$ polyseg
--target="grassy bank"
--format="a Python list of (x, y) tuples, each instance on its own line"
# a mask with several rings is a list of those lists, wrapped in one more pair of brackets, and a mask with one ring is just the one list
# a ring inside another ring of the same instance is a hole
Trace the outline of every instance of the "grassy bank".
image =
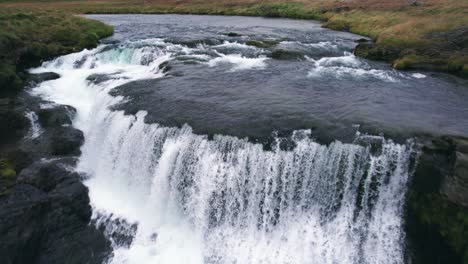
[(38, 65), (41, 61), (65, 54), (96, 46), (98, 39), (111, 35), (113, 31), (111, 27), (99, 22), (71, 15), (65, 12), (30, 10), (21, 10), (0, 8), (0, 95), (7, 95), (22, 87), (23, 77), (22, 73), (24, 69)]
[(325, 26), (333, 29), (353, 32), (371, 37), (376, 42), (372, 45), (367, 43), (361, 44), (356, 51), (358, 55), (372, 59), (384, 60), (390, 62), (396, 69), (421, 69), (448, 72), (468, 78), (468, 0), (394, 0), (390, 1), (380, 0), (301, 0), (287, 1), (275, 0), (271, 1), (253, 0), (222, 0), (218, 1), (202, 0), (130, 0), (126, 1), (114, 0), (87, 1), (77, 0), (60, 1), (54, 0), (31, 1), (25, 0), (20, 1), (0, 0), (0, 8), (4, 9), (41, 10), (56, 9), (71, 13), (168, 13), (191, 14), (234, 15), (298, 18), (303, 19), (313, 19), (325, 21)]

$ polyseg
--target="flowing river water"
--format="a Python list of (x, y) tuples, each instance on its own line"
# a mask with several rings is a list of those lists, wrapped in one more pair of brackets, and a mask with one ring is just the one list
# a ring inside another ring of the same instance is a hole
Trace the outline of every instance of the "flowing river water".
[(113, 251), (109, 263), (374, 263), (406, 263), (403, 211), (406, 189), (417, 155), (417, 148), (412, 138), (420, 134), (468, 135), (468, 90), (465, 82), (449, 76), (415, 72), (399, 72), (382, 63), (368, 61), (354, 56), (352, 50), (361, 36), (323, 29), (317, 22), (278, 19), (165, 15), (97, 15), (92, 17), (115, 26), (115, 35), (97, 48), (67, 55), (46, 63), (32, 72), (57, 72), (62, 78), (41, 83), (31, 92), (53, 103), (73, 106), (78, 110), (73, 125), (84, 132), (85, 143), (76, 169), (85, 175), (93, 212), (93, 223), (104, 230), (112, 243)]

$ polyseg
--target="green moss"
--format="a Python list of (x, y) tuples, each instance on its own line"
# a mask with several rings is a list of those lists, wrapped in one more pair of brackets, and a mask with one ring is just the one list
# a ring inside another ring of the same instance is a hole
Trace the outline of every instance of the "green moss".
[(10, 162), (4, 159), (0, 159), (0, 191), (3, 191), (14, 185), (14, 184), (16, 180), (16, 172)]
[(468, 240), (466, 239), (468, 236), (468, 209), (455, 205), (439, 194), (434, 193), (430, 194), (412, 194), (411, 205), (418, 213), (420, 224), (425, 225), (428, 229), (431, 227), (435, 227), (441, 237), (445, 240), (447, 244), (451, 246), (464, 263), (468, 263)]
[(465, 64), (463, 67), (462, 72), (461, 70), (461, 75), (466, 78), (468, 78), (468, 64)]
[(393, 66), (395, 69), (404, 70), (416, 69), (431, 70), (443, 71), (445, 72), (449, 71), (448, 67), (448, 63), (447, 59), (439, 58), (432, 58), (427, 56), (421, 55), (407, 55), (403, 57), (394, 61)]
[(334, 19), (336, 20), (331, 20), (327, 22), (324, 26), (327, 28), (340, 31), (350, 31), (350, 24), (348, 21), (340, 19)]
[(458, 74), (462, 76), (468, 77), (467, 64), (468, 66), (468, 55), (453, 55), (448, 61), (448, 71), (452, 73)]
[(10, 64), (0, 64), (0, 94), (4, 92), (6, 92), (1, 90), (2, 88), (6, 90), (5, 88), (10, 88), (7, 90), (17, 90), (21, 87), (22, 83), (22, 81), (18, 76), (16, 73), (16, 68), (14, 65)]

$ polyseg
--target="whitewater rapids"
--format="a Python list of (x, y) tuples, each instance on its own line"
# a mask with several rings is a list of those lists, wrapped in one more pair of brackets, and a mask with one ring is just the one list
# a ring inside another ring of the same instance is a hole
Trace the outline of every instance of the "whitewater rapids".
[[(358, 136), (354, 144), (347, 144), (336, 141), (326, 146), (313, 141), (309, 130), (297, 130), (288, 138), (277, 138), (271, 150), (265, 150), (262, 145), (226, 135), (217, 135), (211, 139), (206, 136), (194, 134), (188, 125), (178, 128), (144, 123), (146, 112), (141, 111), (134, 115), (125, 115), (123, 111), (113, 111), (111, 107), (128, 99), (118, 96), (114, 97), (108, 94), (115, 87), (132, 81), (164, 77), (160, 65), (172, 59), (175, 52), (195, 57), (198, 47), (193, 49), (152, 39), (152, 46), (130, 43), (125, 46), (108, 45), (61, 57), (38, 68), (34, 72), (55, 71), (61, 78), (40, 84), (31, 92), (55, 103), (74, 106), (78, 111), (73, 125), (84, 132), (85, 139), (77, 170), (87, 175), (87, 185), (93, 211), (93, 224), (104, 228), (113, 245), (113, 253), (107, 262), (117, 264), (174, 263), (331, 263), (404, 263), (405, 237), (402, 218), (406, 187), (411, 170), (411, 161), (415, 154), (411, 142), (399, 145), (381, 137)], [(207, 67), (216, 67), (221, 63), (231, 63), (233, 70), (256, 70), (267, 66), (263, 57), (256, 59), (233, 55), (225, 55), (214, 58), (202, 58)], [(87, 79), (92, 74), (106, 75), (108, 79), (97, 84)], [(281, 147), (287, 142), (290, 148)]]

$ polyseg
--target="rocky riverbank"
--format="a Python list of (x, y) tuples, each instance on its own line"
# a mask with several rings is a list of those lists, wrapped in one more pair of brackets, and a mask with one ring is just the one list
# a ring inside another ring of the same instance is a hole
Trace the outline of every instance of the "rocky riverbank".
[[(110, 252), (110, 243), (101, 231), (91, 224), (91, 208), (89, 204), (88, 190), (81, 182), (82, 176), (72, 170), (80, 151), (80, 147), (83, 142), (82, 132), (70, 126), (75, 112), (72, 107), (54, 105), (30, 96), (25, 90), (12, 100), (9, 113), (10, 123), (21, 124), (23, 126), (11, 127), (4, 131), (10, 131), (10, 144), (3, 144), (0, 177), (0, 255), (5, 263), (102, 263)], [(37, 119), (33, 118), (29, 120), (24, 116), (28, 113), (37, 113)], [(48, 108), (40, 108), (41, 104), (49, 104)]]
[(83, 142), (83, 134), (70, 125), (75, 111), (71, 107), (51, 105), (45, 109), (39, 105), (49, 104), (31, 96), (27, 93), (28, 88), (40, 82), (60, 78), (56, 73), (30, 75), (25, 70), (53, 57), (87, 48), (95, 47), (101, 38), (112, 35), (112, 28), (99, 22), (55, 12), (37, 11), (33, 12), (11, 11), (1, 10), (0, 15), (0, 215), (0, 255), (3, 263), (102, 263), (110, 251), (110, 243), (100, 231), (90, 224), (91, 212), (87, 188), (81, 182), (81, 176), (72, 170)]

